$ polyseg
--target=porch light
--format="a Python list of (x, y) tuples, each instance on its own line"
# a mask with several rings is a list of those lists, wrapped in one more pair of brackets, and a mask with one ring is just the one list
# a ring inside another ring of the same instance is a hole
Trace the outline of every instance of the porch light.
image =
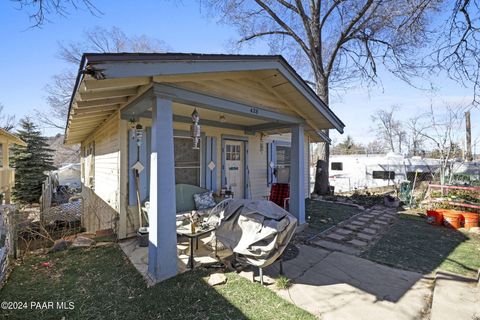
[(193, 149), (199, 149), (201, 131), (199, 123), (200, 118), (196, 108), (195, 108), (191, 115), (192, 121), (192, 125), (191, 123), (190, 130), (191, 136), (193, 140)]

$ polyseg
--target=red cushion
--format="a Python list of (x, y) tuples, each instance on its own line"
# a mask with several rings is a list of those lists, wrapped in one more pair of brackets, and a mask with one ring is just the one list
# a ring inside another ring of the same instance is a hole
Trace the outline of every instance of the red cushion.
[(271, 187), (270, 195), (269, 200), (275, 203), (281, 207), (283, 208), (284, 206), (284, 200), (289, 197), (289, 184), (283, 183), (273, 183)]

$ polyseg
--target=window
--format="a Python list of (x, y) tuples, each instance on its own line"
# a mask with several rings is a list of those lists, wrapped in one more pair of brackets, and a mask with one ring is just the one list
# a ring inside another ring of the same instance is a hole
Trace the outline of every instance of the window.
[(226, 148), (226, 160), (240, 160), (240, 145), (228, 145), (227, 143)]
[(0, 168), (3, 167), (3, 144), (0, 144)]
[(288, 146), (276, 146), (276, 167), (274, 171), (275, 176), (278, 183), (289, 183), (290, 177), (291, 152), (291, 148)]
[(417, 181), (431, 181), (433, 180), (433, 176), (432, 172), (427, 171), (427, 172), (418, 172), (412, 171), (414, 172), (407, 172), (407, 180), (412, 181), (410, 182)]
[(332, 162), (331, 165), (331, 170), (335, 170), (342, 171), (343, 169), (343, 163), (341, 162)]
[(282, 168), (290, 168), (291, 154), (290, 149), (291, 151), (291, 148), (287, 146), (278, 146), (277, 145), (276, 150), (277, 167)]
[(94, 178), (95, 174), (95, 143), (91, 142), (88, 146), (84, 148), (84, 176), (85, 186), (89, 187), (93, 189), (95, 184)]
[(193, 185), (200, 186), (200, 149), (192, 149), (192, 138), (188, 137), (174, 137), (174, 146), (175, 168), (175, 184), (189, 184)]
[(373, 171), (372, 175), (373, 179), (394, 180), (392, 179), (395, 179), (395, 172), (391, 171)]

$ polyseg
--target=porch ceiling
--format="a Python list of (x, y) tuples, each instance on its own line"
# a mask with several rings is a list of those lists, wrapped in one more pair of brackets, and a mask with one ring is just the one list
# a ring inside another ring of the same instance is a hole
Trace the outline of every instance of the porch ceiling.
[[(220, 98), (284, 115), (303, 119), (305, 123), (305, 131), (318, 139), (317, 131), (324, 129), (335, 129), (342, 131), (344, 125), (320, 100), (280, 56), (235, 56), (221, 55), (123, 54), (118, 55), (104, 54), (87, 54), (83, 56), (81, 68), (71, 101), (67, 123), (65, 143), (69, 144), (78, 143), (82, 141), (110, 117), (117, 115), (157, 84), (167, 84), (171, 87)], [(225, 113), (227, 123), (259, 128), (265, 131), (273, 129), (266, 120), (259, 117)], [(181, 117), (189, 117), (193, 106), (180, 101), (174, 101), (174, 115)], [(213, 110), (203, 109), (200, 117), (204, 120), (219, 121), (220, 113)], [(281, 130), (279, 125), (274, 132)]]

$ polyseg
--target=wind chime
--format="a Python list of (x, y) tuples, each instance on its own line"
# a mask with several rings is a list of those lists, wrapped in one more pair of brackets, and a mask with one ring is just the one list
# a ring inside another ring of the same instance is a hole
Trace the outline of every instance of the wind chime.
[(130, 123), (132, 130), (132, 139), (136, 141), (136, 149), (137, 161), (132, 167), (133, 172), (135, 180), (135, 184), (138, 212), (140, 228), (139, 227), (139, 232), (144, 232), (146, 233), (148, 229), (143, 226), (144, 225), (143, 220), (148, 221), (148, 217), (146, 216), (142, 220), (142, 213), (140, 189), (140, 173), (144, 170), (144, 166), (140, 163), (140, 151), (144, 134), (144, 129), (142, 125), (138, 123), (136, 119), (131, 119)]
[(192, 123), (190, 127), (190, 133), (193, 140), (193, 149), (199, 149), (200, 145), (201, 129), (199, 123), (200, 118), (196, 108), (195, 108), (191, 115)]

